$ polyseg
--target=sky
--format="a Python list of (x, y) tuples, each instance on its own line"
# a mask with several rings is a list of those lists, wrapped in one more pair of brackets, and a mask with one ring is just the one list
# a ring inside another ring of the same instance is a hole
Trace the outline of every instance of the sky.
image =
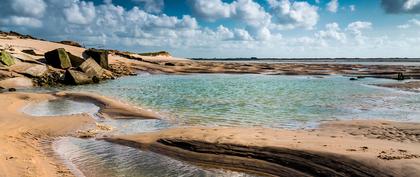
[(420, 57), (420, 0), (232, 0), (0, 0), (0, 31), (14, 31), (53, 41), (74, 40), (87, 47), (117, 49), (135, 52), (144, 52), (165, 50), (176, 56), (193, 58), (194, 57), (214, 58), (229, 57), (265, 57), (288, 58), (333, 57)]

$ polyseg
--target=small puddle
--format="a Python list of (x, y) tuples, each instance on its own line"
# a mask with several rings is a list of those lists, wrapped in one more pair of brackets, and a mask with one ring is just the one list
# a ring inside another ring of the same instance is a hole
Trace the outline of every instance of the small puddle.
[(94, 104), (85, 102), (80, 102), (64, 99), (58, 99), (54, 100), (46, 101), (35, 103), (30, 104), (24, 108), (23, 109), (22, 111), (26, 114), (33, 116), (58, 116), (69, 115), (87, 113), (91, 115), (92, 115), (96, 114), (99, 110), (100, 108)]

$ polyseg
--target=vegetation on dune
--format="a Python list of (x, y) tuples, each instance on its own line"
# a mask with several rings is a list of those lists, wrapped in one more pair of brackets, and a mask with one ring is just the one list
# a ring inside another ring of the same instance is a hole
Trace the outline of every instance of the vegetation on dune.
[(153, 52), (143, 53), (139, 53), (139, 55), (146, 56), (171, 56), (169, 52), (165, 51), (160, 51), (158, 52)]

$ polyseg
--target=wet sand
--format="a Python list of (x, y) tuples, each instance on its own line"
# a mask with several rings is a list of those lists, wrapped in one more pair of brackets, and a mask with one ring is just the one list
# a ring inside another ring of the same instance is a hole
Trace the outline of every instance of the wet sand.
[(54, 94), (18, 93), (0, 93), (0, 107), (2, 107), (0, 118), (0, 176), (15, 177), (29, 176), (34, 177), (67, 176), (73, 176), (69, 170), (56, 159), (49, 146), (49, 142), (55, 138), (60, 136), (91, 137), (100, 131), (105, 131), (110, 130), (105, 126), (96, 123), (93, 118), (86, 113), (81, 114), (58, 116), (44, 116), (40, 117), (27, 115), (21, 111), (26, 105), (33, 104), (39, 102), (60, 99), (82, 100), (96, 105), (100, 107), (100, 112), (108, 118), (156, 118), (154, 113), (102, 96), (91, 93), (69, 93), (64, 92)]
[(385, 87), (389, 88), (393, 88), (402, 90), (416, 92), (420, 92), (420, 81), (411, 81), (407, 82), (396, 83), (386, 84), (378, 84), (377, 86)]
[(225, 168), (267, 175), (282, 176), (406, 176), (418, 176), (420, 172), (420, 123), (403, 123), (384, 121), (337, 121), (323, 124), (319, 129), (309, 130), (288, 130), (257, 128), (224, 128), (194, 127), (165, 130), (160, 132), (105, 138), (104, 140), (166, 155), (200, 165)]

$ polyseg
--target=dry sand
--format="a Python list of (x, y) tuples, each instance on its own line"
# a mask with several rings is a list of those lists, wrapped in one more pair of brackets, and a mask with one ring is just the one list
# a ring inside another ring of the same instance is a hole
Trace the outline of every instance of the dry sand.
[(176, 158), (201, 165), (249, 171), (266, 175), (296, 176), (420, 176), (420, 124), (382, 121), (340, 121), (323, 124), (320, 129), (312, 130), (285, 130), (261, 128), (217, 128), (195, 127), (171, 129), (153, 133), (104, 138), (108, 141), (161, 153)]

